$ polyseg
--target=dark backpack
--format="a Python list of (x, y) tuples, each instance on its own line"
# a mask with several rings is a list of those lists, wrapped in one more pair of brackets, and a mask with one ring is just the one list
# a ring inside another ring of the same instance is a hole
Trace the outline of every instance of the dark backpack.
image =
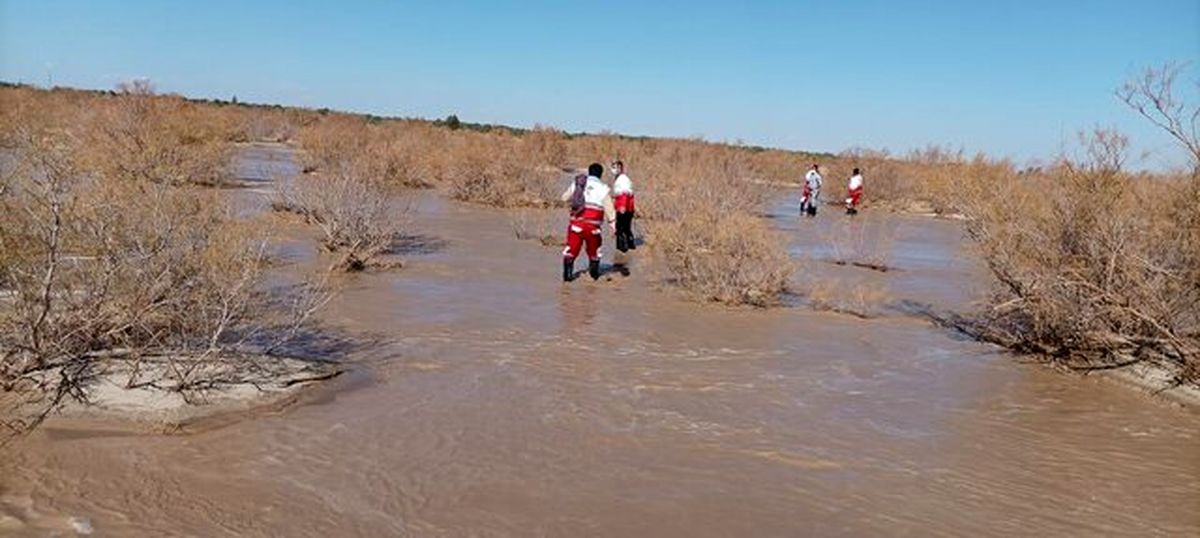
[(587, 182), (587, 175), (581, 174), (574, 177), (574, 189), (570, 201), (570, 211), (572, 216), (577, 216), (583, 212), (585, 205), (585, 193)]

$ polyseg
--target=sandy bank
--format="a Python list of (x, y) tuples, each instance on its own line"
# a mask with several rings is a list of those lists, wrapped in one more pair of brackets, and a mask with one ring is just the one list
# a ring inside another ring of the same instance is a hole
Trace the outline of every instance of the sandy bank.
[(1176, 377), (1175, 372), (1161, 366), (1139, 363), (1117, 369), (1102, 371), (1100, 376), (1106, 379), (1146, 393), (1155, 398), (1170, 403), (1191, 408), (1200, 408), (1200, 386), (1185, 384), (1178, 384), (1172, 381)]
[(166, 364), (142, 365), (140, 375), (131, 386), (131, 369), (123, 366), (112, 368), (93, 379), (86, 388), (87, 402), (70, 401), (48, 419), (44, 426), (59, 430), (97, 430), (143, 433), (190, 433), (224, 425), (263, 412), (277, 411), (301, 401), (317, 387), (345, 373), (345, 368), (330, 363), (271, 357), (255, 357), (224, 364), (205, 374), (211, 381), (198, 388), (181, 391), (162, 383), (143, 380), (166, 378)]

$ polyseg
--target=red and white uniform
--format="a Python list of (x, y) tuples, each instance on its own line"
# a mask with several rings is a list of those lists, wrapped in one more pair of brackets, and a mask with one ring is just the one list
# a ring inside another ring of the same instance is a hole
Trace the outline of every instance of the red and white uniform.
[(856, 208), (860, 203), (864, 188), (864, 182), (861, 174), (856, 174), (851, 176), (848, 183), (848, 196), (846, 200), (847, 207), (852, 208)]
[(816, 169), (807, 171), (805, 176), (801, 199), (801, 206), (806, 204), (815, 205), (818, 203), (821, 189), (823, 182), (823, 177)]
[[(584, 190), (584, 208), (577, 214), (571, 216), (567, 232), (567, 245), (563, 252), (564, 259), (573, 260), (579, 255), (581, 248), (585, 245), (589, 260), (600, 260), (600, 248), (602, 241), (602, 226), (604, 222), (613, 222), (615, 213), (610, 188), (599, 179), (593, 176), (588, 176)], [(576, 189), (573, 181), (562, 196), (563, 201), (569, 201)]]
[(614, 180), (612, 191), (615, 196), (614, 204), (616, 212), (621, 213), (627, 212), (631, 213), (635, 212), (635, 200), (632, 181), (626, 174), (622, 173)]

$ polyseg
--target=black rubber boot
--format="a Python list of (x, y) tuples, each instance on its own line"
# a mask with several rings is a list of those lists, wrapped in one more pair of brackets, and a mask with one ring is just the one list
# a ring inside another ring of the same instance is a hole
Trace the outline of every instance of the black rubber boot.
[(598, 280), (600, 276), (600, 260), (590, 260), (589, 263), (588, 273), (594, 280)]
[(574, 259), (564, 259), (563, 264), (563, 282), (571, 282), (574, 278)]

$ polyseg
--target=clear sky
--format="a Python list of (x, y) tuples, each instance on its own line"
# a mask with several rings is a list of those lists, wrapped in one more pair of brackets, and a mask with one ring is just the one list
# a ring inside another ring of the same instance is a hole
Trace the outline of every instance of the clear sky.
[[(1051, 156), (1073, 143), (1075, 131), (1099, 125), (1119, 127), (1152, 155), (1142, 164), (1156, 168), (1177, 158), (1166, 138), (1158, 135), (1113, 98), (1113, 89), (1142, 68), (1170, 61), (1200, 61), (1200, 0), (1040, 1), (829, 1), (823, 2), (485, 1), (375, 2), (235, 1), (0, 1), (0, 80), (106, 89), (123, 80), (145, 76), (166, 92), (406, 116), (441, 117), (454, 113), (464, 120), (526, 126), (542, 123), (574, 131), (610, 130), (630, 134), (702, 137), (806, 150), (835, 151), (858, 146), (902, 151), (935, 143), (1024, 160)], [(1195, 100), (1200, 65), (1192, 65), (1183, 89)]]

